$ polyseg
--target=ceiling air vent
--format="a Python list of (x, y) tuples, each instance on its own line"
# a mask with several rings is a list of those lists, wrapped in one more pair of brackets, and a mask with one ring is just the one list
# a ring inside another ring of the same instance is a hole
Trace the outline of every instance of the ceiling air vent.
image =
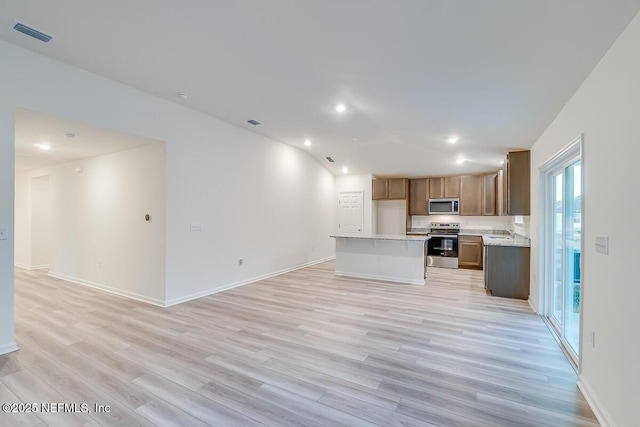
[(326, 158), (329, 162), (334, 163), (335, 163), (334, 159), (330, 158), (332, 157), (327, 156)]
[(46, 43), (50, 41), (52, 37), (46, 34), (35, 29), (18, 22), (14, 25), (13, 29), (17, 31)]
[(252, 124), (252, 125), (256, 126), (261, 124), (262, 123), (256, 120), (252, 119), (247, 121), (249, 122), (248, 123)]

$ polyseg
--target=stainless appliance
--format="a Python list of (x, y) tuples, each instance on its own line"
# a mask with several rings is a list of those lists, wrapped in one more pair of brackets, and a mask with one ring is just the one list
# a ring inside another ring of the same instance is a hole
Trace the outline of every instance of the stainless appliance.
[(431, 238), (427, 243), (427, 266), (451, 268), (458, 268), (458, 236), (460, 228), (459, 223), (436, 223), (432, 222), (430, 225), (430, 231), (428, 234)]
[(459, 215), (459, 198), (447, 198), (445, 199), (429, 199), (428, 205), (429, 209), (429, 215), (446, 214)]

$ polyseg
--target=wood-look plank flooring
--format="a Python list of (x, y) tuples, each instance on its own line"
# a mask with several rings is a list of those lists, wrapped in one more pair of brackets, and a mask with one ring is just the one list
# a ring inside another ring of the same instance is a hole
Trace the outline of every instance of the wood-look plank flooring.
[(482, 286), (482, 271), (430, 269), (424, 287), (335, 277), (331, 261), (169, 308), (160, 308), (48, 277), (45, 272), (17, 270), (15, 287), (16, 335), (20, 351), (0, 357), (0, 402), (79, 403), (110, 405), (111, 412), (0, 414), (0, 426), (148, 425), (177, 426), (510, 426), (599, 426), (576, 384), (576, 375), (542, 320), (532, 312), (526, 302), (485, 296)]

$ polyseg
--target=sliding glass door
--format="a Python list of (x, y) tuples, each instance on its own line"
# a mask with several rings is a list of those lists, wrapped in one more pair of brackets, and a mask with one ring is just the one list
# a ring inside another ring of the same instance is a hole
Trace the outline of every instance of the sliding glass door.
[(554, 326), (562, 342), (577, 363), (579, 357), (581, 296), (581, 273), (580, 266), (582, 242), (582, 179), (579, 143), (577, 148), (566, 152), (549, 165), (544, 173), (546, 181), (545, 207), (546, 223), (546, 266), (545, 277), (547, 277), (547, 315)]

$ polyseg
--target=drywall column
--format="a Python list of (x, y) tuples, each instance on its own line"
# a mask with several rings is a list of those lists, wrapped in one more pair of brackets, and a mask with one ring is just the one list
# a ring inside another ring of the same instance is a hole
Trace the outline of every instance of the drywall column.
[(51, 213), (51, 209), (49, 185), (49, 175), (42, 176), (31, 178), (31, 259), (30, 268), (48, 268), (50, 261), (51, 235), (51, 223), (50, 219)]
[(14, 337), (14, 241), (13, 233), (14, 225), (14, 119), (13, 110), (3, 106), (0, 110), (0, 228), (3, 234), (0, 241), (0, 355), (17, 349)]
[(31, 176), (25, 173), (15, 175), (15, 185), (14, 189), (15, 193), (14, 226), (14, 265), (23, 268), (30, 268), (32, 264), (31, 235), (31, 226), (32, 222), (31, 217), (32, 202), (31, 191)]

